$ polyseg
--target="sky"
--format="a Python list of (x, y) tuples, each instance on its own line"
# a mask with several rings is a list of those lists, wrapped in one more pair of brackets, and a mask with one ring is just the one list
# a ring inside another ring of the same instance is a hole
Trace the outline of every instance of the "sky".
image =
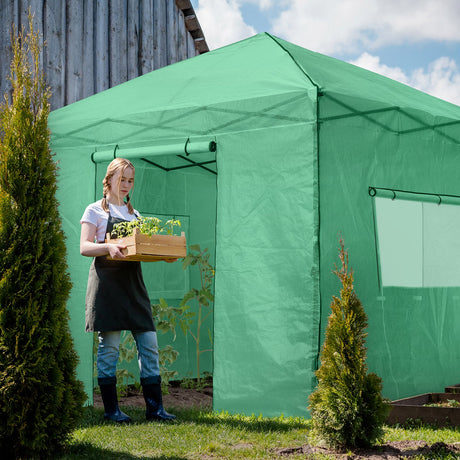
[(210, 50), (239, 41), (262, 32), (266, 32), (306, 48), (359, 66), (386, 76), (460, 106), (460, 0), (191, 0)]

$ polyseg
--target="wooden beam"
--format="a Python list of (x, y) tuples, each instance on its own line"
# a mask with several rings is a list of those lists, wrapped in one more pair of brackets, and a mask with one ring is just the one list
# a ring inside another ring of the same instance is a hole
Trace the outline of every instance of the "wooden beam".
[(190, 0), (176, 0), (176, 4), (179, 9), (183, 10), (193, 8)]
[(202, 54), (208, 52), (209, 50), (208, 46), (204, 38), (203, 36), (203, 38), (199, 38), (195, 39), (195, 47), (200, 54)]
[[(183, 12), (184, 18), (186, 28), (190, 33), (195, 43), (195, 48), (200, 55), (209, 51), (209, 48), (206, 42), (205, 37), (193, 7), (190, 0), (175, 0), (176, 6)], [(196, 41), (199, 40), (199, 43)]]
[(201, 30), (201, 28), (197, 18), (196, 15), (188, 15), (190, 16), (185, 16), (185, 23), (187, 30), (191, 31), (200, 30)]

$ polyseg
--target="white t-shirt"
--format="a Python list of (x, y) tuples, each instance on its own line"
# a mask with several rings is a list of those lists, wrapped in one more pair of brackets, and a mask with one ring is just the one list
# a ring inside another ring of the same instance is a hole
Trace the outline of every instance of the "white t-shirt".
[[(105, 211), (103, 209), (101, 205), (102, 199), (87, 206), (79, 223), (87, 222), (96, 226), (96, 241), (100, 243), (104, 242), (108, 218), (109, 214)], [(135, 220), (139, 214), (135, 209), (133, 214), (129, 213), (127, 205), (117, 206), (109, 203), (110, 216), (128, 221)]]

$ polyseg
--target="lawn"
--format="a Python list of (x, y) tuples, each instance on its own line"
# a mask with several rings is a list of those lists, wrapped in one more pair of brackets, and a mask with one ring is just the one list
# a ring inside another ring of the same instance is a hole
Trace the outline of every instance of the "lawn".
[[(310, 421), (300, 418), (266, 418), (254, 416), (233, 415), (193, 409), (174, 411), (178, 416), (178, 420), (171, 423), (145, 422), (143, 408), (123, 408), (133, 417), (133, 423), (126, 426), (118, 426), (104, 422), (102, 409), (86, 408), (84, 418), (81, 424), (72, 434), (64, 453), (55, 459), (165, 459), (239, 459), (243, 458), (264, 459), (286, 459), (293, 460), (301, 458), (330, 459), (335, 457), (322, 453), (313, 453), (309, 456), (302, 452), (302, 446), (314, 445)], [(430, 445), (442, 442), (449, 445), (460, 442), (460, 430), (455, 429), (428, 427), (413, 423), (410, 428), (386, 427), (384, 445), (406, 441), (424, 441)], [(418, 453), (413, 450), (411, 458), (421, 459), (426, 458), (460, 458), (460, 453), (441, 449), (429, 453)], [(345, 456), (341, 458), (354, 458)]]

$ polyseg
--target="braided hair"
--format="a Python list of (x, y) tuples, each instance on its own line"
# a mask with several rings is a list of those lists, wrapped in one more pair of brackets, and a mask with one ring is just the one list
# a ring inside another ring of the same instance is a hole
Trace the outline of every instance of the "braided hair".
[[(103, 198), (101, 204), (102, 207), (108, 214), (109, 210), (109, 204), (107, 198), (109, 192), (111, 187), (109, 182), (112, 177), (119, 171), (121, 172), (120, 177), (120, 181), (122, 176), (125, 169), (130, 168), (135, 171), (133, 164), (129, 160), (121, 158), (115, 158), (109, 165), (104, 179), (103, 180)], [(130, 202), (130, 198), (128, 194), (126, 203), (130, 214), (134, 214), (134, 210)]]

